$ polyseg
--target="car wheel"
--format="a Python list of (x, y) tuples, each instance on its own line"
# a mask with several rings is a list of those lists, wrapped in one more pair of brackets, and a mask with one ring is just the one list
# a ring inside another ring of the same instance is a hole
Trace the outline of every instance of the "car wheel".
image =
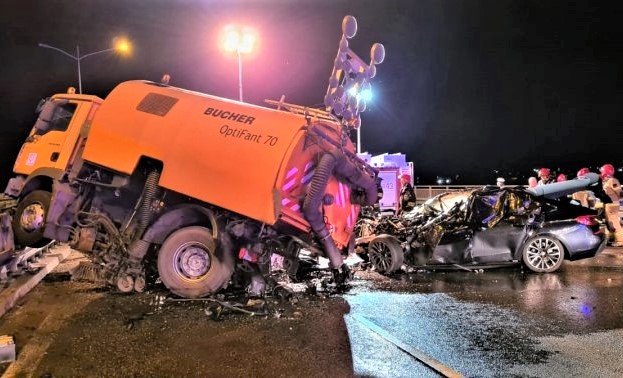
[(368, 246), (368, 254), (370, 262), (371, 262), (376, 270), (381, 273), (391, 273), (400, 269), (404, 261), (404, 254), (400, 243), (393, 237), (385, 235), (387, 236), (380, 236), (373, 239)]
[(217, 249), (211, 231), (205, 227), (191, 226), (173, 232), (163, 243), (158, 254), (158, 271), (161, 280), (166, 287), (174, 293), (184, 298), (195, 298), (204, 297), (221, 289), (230, 280), (234, 266), (234, 259), (231, 251), (225, 248)]
[(564, 248), (560, 241), (554, 238), (547, 236), (537, 236), (527, 241), (527, 242), (523, 250), (523, 262), (532, 271), (540, 273), (548, 273), (556, 271), (562, 265), (564, 258)]
[(19, 203), (15, 211), (12, 224), (16, 244), (29, 247), (42, 247), (51, 240), (43, 237), (45, 225), (51, 200), (51, 193), (44, 190), (35, 190), (26, 195)]

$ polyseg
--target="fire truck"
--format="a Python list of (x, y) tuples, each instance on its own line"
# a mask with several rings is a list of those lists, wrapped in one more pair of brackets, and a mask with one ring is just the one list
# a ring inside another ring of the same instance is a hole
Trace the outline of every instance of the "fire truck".
[(405, 154), (399, 153), (385, 153), (373, 156), (368, 153), (361, 153), (357, 155), (377, 170), (380, 179), (383, 196), (379, 199), (378, 208), (382, 213), (387, 212), (396, 213), (399, 209), (401, 185), (399, 177), (403, 174), (408, 174), (411, 178), (411, 183), (413, 186), (414, 170), (413, 163), (406, 160)]

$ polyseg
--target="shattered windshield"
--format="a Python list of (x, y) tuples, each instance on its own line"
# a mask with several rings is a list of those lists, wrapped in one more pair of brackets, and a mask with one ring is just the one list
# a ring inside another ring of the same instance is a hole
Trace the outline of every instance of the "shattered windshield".
[(426, 201), (423, 205), (424, 208), (428, 210), (432, 210), (436, 212), (443, 212), (447, 211), (453, 207), (457, 203), (461, 201), (467, 201), (469, 194), (468, 192), (449, 192), (441, 194)]

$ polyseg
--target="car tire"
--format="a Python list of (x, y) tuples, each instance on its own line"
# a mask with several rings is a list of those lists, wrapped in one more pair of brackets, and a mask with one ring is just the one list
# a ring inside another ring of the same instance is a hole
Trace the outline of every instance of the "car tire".
[(385, 274), (393, 273), (402, 267), (404, 260), (404, 253), (400, 244), (394, 237), (387, 235), (382, 235), (373, 239), (368, 246), (368, 256), (370, 261), (378, 272)]
[(523, 262), (527, 268), (534, 272), (541, 273), (550, 273), (559, 269), (563, 263), (564, 257), (564, 247), (560, 241), (550, 236), (539, 235), (532, 238), (527, 241), (524, 246), (522, 256)]
[(217, 248), (211, 232), (208, 228), (197, 226), (181, 228), (168, 236), (162, 245), (158, 254), (157, 265), (161, 281), (170, 291), (184, 298), (200, 298), (214, 293), (226, 285), (232, 275), (234, 267), (234, 258), (231, 250), (227, 248)]
[(51, 241), (44, 237), (45, 223), (48, 213), (52, 196), (50, 192), (43, 190), (34, 190), (23, 197), (16, 208), (12, 223), (13, 230), (16, 244), (25, 247), (42, 247)]

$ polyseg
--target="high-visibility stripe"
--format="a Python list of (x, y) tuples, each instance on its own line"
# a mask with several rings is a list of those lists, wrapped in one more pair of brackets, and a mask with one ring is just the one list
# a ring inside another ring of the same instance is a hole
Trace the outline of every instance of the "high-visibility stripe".
[(298, 211), (300, 209), (300, 205), (297, 203), (287, 198), (283, 198), (281, 202), (282, 206), (284, 206), (294, 211)]
[(282, 191), (287, 191), (296, 185), (296, 175), (299, 171), (297, 167), (294, 167), (287, 172), (285, 180), (287, 181), (282, 187)]
[(300, 183), (305, 184), (311, 180), (315, 171), (313, 162), (308, 162), (305, 166), (303, 172), (304, 176), (302, 178)]
[(294, 178), (286, 183), (282, 188), (283, 191), (287, 191), (293, 187), (295, 184), (296, 186), (296, 179)]
[(290, 178), (298, 172), (298, 168), (297, 167), (293, 167), (286, 175), (286, 179), (288, 179)]

